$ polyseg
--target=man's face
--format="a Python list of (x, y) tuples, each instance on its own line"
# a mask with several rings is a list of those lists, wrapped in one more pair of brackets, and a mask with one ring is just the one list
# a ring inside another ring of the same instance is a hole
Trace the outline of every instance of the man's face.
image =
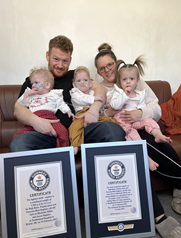
[(62, 77), (67, 74), (69, 67), (69, 66), (71, 62), (71, 54), (69, 51), (68, 53), (63, 51), (58, 48), (56, 48), (52, 47), (50, 54), (48, 51), (46, 54), (46, 58), (48, 62), (49, 69), (55, 77)]

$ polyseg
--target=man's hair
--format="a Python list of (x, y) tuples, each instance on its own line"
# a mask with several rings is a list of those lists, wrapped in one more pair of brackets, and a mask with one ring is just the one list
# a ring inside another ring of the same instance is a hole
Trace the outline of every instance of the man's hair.
[(88, 68), (87, 68), (84, 66), (80, 66), (76, 68), (74, 72), (74, 74), (73, 83), (75, 81), (75, 77), (78, 73), (82, 72), (86, 72), (88, 74), (89, 80), (90, 78), (90, 74)]
[(35, 75), (37, 75), (43, 78), (45, 83), (48, 82), (50, 82), (51, 86), (50, 90), (51, 89), (53, 89), (54, 85), (54, 77), (52, 73), (45, 67), (35, 68), (37, 67), (33, 68), (30, 71), (30, 77), (29, 75), (30, 83), (32, 78)]
[(60, 35), (55, 37), (49, 41), (49, 53), (51, 53), (51, 49), (54, 47), (55, 48), (59, 48), (57, 49), (63, 50), (61, 51), (68, 53), (69, 51), (72, 56), (73, 49), (73, 45), (70, 39), (62, 35)]

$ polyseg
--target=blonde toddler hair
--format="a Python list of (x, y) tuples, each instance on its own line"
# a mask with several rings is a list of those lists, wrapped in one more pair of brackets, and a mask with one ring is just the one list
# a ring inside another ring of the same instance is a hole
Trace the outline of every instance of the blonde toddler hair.
[(43, 78), (45, 83), (48, 82), (50, 82), (51, 86), (50, 90), (53, 89), (54, 85), (54, 77), (52, 73), (45, 67), (42, 67), (38, 68), (32, 68), (30, 71), (30, 75), (29, 77), (31, 82), (32, 77), (35, 75), (37, 75)]
[[(128, 68), (132, 68), (136, 69), (137, 74), (137, 78), (140, 78), (140, 76), (144, 76), (145, 72), (144, 73), (144, 69), (146, 66), (146, 61), (143, 56), (144, 55), (142, 55), (138, 57), (133, 64), (127, 64), (122, 60), (118, 60), (117, 63), (117, 68), (119, 73), (117, 83), (117, 84), (121, 89), (120, 78), (121, 70), (124, 69)], [(124, 65), (120, 67), (121, 64), (122, 64)]]
[(74, 74), (73, 83), (75, 81), (75, 77), (78, 73), (82, 72), (86, 72), (90, 80), (90, 73), (88, 69), (89, 68), (87, 68), (84, 66), (80, 66), (76, 68), (74, 72)]

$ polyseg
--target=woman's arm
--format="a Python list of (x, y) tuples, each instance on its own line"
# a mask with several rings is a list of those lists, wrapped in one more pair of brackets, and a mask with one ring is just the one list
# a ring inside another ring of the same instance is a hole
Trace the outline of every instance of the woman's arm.
[(126, 111), (119, 116), (126, 122), (131, 123), (133, 123), (142, 120), (149, 117), (150, 118), (155, 119), (153, 120), (157, 121), (160, 119), (161, 115), (161, 109), (158, 103), (158, 100), (154, 93), (148, 85), (141, 79), (140, 80), (136, 89), (141, 91), (145, 89), (145, 100), (146, 106), (143, 108), (136, 110), (130, 111)]
[(142, 108), (142, 116), (141, 120), (142, 120), (149, 117), (157, 121), (160, 119), (161, 115), (161, 109), (158, 103), (158, 99), (152, 90), (144, 81), (140, 79), (140, 81), (138, 85), (137, 89), (142, 91), (142, 90), (146, 89), (145, 94), (145, 99), (146, 107)]

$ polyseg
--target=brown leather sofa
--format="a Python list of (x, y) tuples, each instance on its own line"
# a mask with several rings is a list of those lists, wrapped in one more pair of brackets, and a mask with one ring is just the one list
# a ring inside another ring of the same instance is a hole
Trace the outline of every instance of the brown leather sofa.
[[(9, 153), (9, 145), (12, 139), (13, 134), (22, 127), (22, 124), (17, 121), (13, 114), (14, 110), (14, 104), (18, 96), (20, 89), (21, 85), (0, 85), (0, 153)], [(147, 81), (148, 85), (152, 88), (159, 100), (159, 104), (166, 102), (170, 99), (171, 95), (171, 91), (170, 84), (165, 81)], [(155, 172), (151, 172), (151, 177), (153, 185), (156, 190), (161, 190), (169, 188), (172, 186), (169, 182), (167, 178), (164, 177)], [(81, 203), (83, 197), (82, 194), (82, 172), (80, 152), (79, 152), (75, 159), (76, 167), (77, 179), (79, 199)], [(176, 150), (181, 162), (181, 135), (174, 135), (169, 137), (171, 137), (173, 141), (172, 147)], [(159, 121), (163, 133), (164, 131), (164, 127)]]

